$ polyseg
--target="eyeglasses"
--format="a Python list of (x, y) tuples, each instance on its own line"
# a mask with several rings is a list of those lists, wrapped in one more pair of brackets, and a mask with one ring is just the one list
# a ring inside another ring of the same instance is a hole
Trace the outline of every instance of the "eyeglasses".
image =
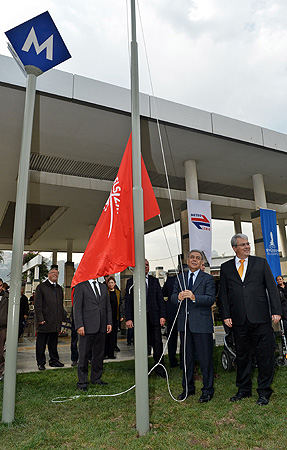
[(236, 244), (236, 248), (237, 247), (239, 246), (240, 247), (246, 247), (252, 245), (248, 242), (246, 243)]

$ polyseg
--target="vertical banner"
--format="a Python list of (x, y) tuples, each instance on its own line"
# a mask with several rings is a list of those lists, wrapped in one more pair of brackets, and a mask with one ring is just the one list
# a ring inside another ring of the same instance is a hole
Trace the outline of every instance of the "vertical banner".
[(209, 264), (211, 265), (211, 244), (212, 240), (211, 223), (211, 202), (207, 201), (203, 201), (190, 199), (187, 199), (188, 220), (189, 224), (189, 249), (197, 249), (203, 251)]
[(266, 256), (267, 261), (271, 269), (273, 275), (276, 280), (277, 275), (281, 275), (281, 270), (279, 254), (278, 245), (277, 230), (276, 211), (268, 209), (264, 209), (260, 208), (261, 227), (262, 231), (264, 245)]

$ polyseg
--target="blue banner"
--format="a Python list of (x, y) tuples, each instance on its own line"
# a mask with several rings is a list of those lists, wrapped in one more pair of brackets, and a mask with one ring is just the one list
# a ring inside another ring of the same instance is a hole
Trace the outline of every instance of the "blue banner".
[(279, 254), (278, 245), (277, 230), (276, 211), (268, 209), (264, 209), (260, 208), (261, 225), (266, 256), (267, 261), (271, 269), (273, 275), (276, 280), (277, 276), (281, 275), (281, 270)]

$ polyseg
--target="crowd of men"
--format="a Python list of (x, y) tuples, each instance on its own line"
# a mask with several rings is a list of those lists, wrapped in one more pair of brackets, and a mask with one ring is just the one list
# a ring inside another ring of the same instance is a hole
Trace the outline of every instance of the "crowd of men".
[[(178, 395), (178, 400), (184, 400), (189, 396), (195, 395), (195, 365), (198, 360), (202, 376), (202, 387), (198, 402), (203, 403), (211, 401), (214, 393), (213, 350), (213, 325), (212, 306), (216, 301), (214, 278), (204, 270), (204, 256), (200, 249), (191, 249), (187, 259), (187, 270), (167, 278), (165, 285), (161, 288), (158, 279), (149, 274), (149, 262), (145, 260), (146, 287), (147, 343), (148, 348), (152, 348), (156, 375), (166, 378), (161, 329), (167, 324), (169, 362), (171, 369), (179, 364), (183, 370), (182, 383), (183, 392)], [(275, 341), (272, 323), (276, 324), (280, 321), (282, 314), (281, 301), (283, 308), (283, 320), (287, 320), (286, 314), (287, 290), (281, 276), (277, 277), (277, 286), (266, 259), (250, 255), (250, 246), (247, 235), (237, 233), (230, 241), (236, 257), (221, 265), (220, 288), (217, 300), (225, 327), (232, 330), (236, 351), (236, 363), (237, 369), (236, 380), (237, 392), (230, 398), (230, 402), (237, 402), (252, 395), (251, 368), (254, 354), (258, 368), (257, 405), (267, 405), (272, 393), (271, 386), (274, 374), (274, 351)], [(87, 391), (89, 383), (101, 385), (108, 384), (102, 380), (103, 362), (108, 347), (112, 355), (117, 346), (115, 336), (118, 322), (123, 314), (119, 313), (120, 303), (120, 295), (114, 278), (107, 276), (104, 284), (95, 279), (79, 283), (74, 290), (72, 348), (75, 356), (72, 365), (77, 365), (78, 375), (77, 388), (82, 391)], [(67, 317), (63, 304), (63, 291), (57, 282), (59, 273), (57, 266), (52, 266), (48, 274), (48, 279), (36, 288), (34, 305), (37, 329), (36, 356), (39, 371), (45, 370), (45, 350), (48, 345), (50, 367), (63, 367), (63, 363), (59, 360), (57, 345), (62, 322)], [(0, 279), (0, 377), (3, 377), (4, 363), (4, 347), (6, 335), (7, 321), (8, 295), (3, 289), (3, 283)], [(134, 326), (134, 310), (133, 283), (132, 278), (127, 281), (124, 299), (127, 330), (132, 330)], [(180, 354), (177, 360), (178, 331), (180, 336)], [(107, 348), (106, 339), (113, 329), (113, 335)], [(89, 377), (89, 363), (91, 363), (91, 372)]]

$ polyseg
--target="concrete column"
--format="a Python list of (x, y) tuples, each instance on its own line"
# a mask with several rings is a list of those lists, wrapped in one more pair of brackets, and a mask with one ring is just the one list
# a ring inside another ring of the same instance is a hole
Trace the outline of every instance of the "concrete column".
[[(199, 199), (198, 184), (196, 164), (196, 161), (192, 160), (184, 161), (185, 172), (186, 194), (187, 199)], [(181, 205), (181, 215), (180, 217), (181, 233), (182, 253), (183, 263), (186, 263), (187, 257), (189, 250), (189, 239), (188, 220), (187, 207), (186, 203)]]
[(57, 265), (57, 251), (55, 250), (53, 250), (52, 255), (52, 265)]
[(234, 228), (235, 234), (242, 234), (241, 218), (240, 214), (234, 214), (233, 216), (234, 224)]
[(254, 174), (252, 177), (253, 183), (254, 197), (255, 201), (256, 209), (265, 208), (266, 210), (267, 206), (264, 183), (263, 175), (261, 174)]
[(286, 237), (285, 220), (283, 219), (279, 219), (278, 222), (280, 239), (282, 248), (282, 255), (283, 257), (287, 257), (287, 241)]
[[(71, 284), (74, 274), (74, 264), (72, 261), (73, 239), (68, 239), (67, 242), (67, 262), (65, 263), (64, 284), (64, 299), (67, 300), (71, 300)], [(65, 306), (71, 306), (69, 305), (65, 304), (67, 305)]]
[(194, 199), (199, 199), (198, 186), (197, 172), (196, 165), (196, 161), (192, 160), (190, 160), (184, 162), (185, 172), (186, 192), (187, 198)]
[(73, 240), (71, 239), (67, 239), (67, 262), (72, 262), (72, 256), (73, 244)]

